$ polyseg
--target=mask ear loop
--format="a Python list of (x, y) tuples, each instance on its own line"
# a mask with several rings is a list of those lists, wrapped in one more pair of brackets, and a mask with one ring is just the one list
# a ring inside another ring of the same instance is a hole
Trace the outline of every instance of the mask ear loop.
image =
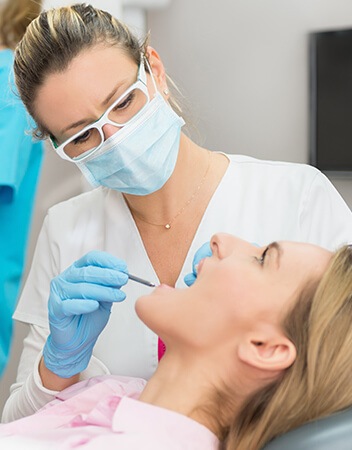
[(154, 77), (152, 70), (147, 57), (143, 54), (141, 54), (141, 58), (145, 61), (146, 65), (147, 65), (148, 71), (151, 76), (152, 81), (155, 92), (155, 95), (158, 91), (158, 90)]

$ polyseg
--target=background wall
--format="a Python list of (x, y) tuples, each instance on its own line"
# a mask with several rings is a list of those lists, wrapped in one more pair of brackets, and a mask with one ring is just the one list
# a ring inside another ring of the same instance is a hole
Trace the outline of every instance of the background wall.
[[(151, 32), (151, 43), (159, 52), (169, 73), (184, 93), (191, 108), (193, 123), (198, 129), (197, 140), (208, 148), (233, 153), (242, 153), (261, 158), (303, 162), (308, 162), (308, 60), (307, 33), (315, 30), (352, 27), (352, 0), (230, 0), (176, 0), (170, 3), (165, 0), (160, 2), (171, 6), (162, 10), (150, 10), (146, 22)], [(78, 171), (72, 164), (61, 160), (48, 147), (39, 189), (29, 248), (27, 270), (44, 215), (50, 206), (87, 188)], [(27, 331), (23, 324), (16, 324), (16, 331), (10, 364), (0, 385), (0, 413), (3, 404), (8, 395), (8, 388), (14, 379), (23, 338)], [(348, 203), (352, 208), (352, 179), (331, 179)], [(120, 3), (126, 3), (132, 8), (139, 0), (120, 2), (116, 0), (105, 0), (104, 6), (120, 11)], [(69, 3), (58, 0), (46, 0), (46, 5)], [(96, 0), (95, 5), (102, 7), (102, 2)]]
[[(184, 93), (192, 106), (201, 141), (206, 147), (231, 153), (241, 153), (261, 158), (303, 162), (308, 162), (308, 32), (317, 30), (352, 27), (352, 2), (348, 0), (220, 0), (213, 2), (206, 0), (178, 0), (171, 3), (169, 9), (149, 12), (148, 23), (151, 33), (151, 43), (159, 52), (169, 73)], [(351, 207), (352, 205), (352, 180), (332, 180)]]

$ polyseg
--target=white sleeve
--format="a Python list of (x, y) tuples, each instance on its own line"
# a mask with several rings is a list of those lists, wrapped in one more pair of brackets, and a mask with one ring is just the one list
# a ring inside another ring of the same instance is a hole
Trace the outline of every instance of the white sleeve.
[(48, 319), (47, 304), (50, 291), (50, 282), (60, 271), (60, 250), (56, 241), (51, 235), (50, 215), (47, 215), (44, 220), (43, 225), (38, 238), (30, 270), (13, 317), (17, 320), (30, 324), (35, 324), (48, 329)]
[(301, 234), (307, 237), (307, 242), (313, 242), (321, 246), (333, 251), (342, 245), (352, 243), (352, 212), (336, 189), (323, 173), (317, 171), (301, 209), (299, 218), (303, 233)]
[[(49, 402), (54, 399), (57, 392), (45, 388), (42, 384), (38, 369), (40, 360), (42, 355), (41, 351), (48, 335), (48, 331), (40, 326), (30, 325), (30, 329), (28, 334), (24, 341), (24, 348), (20, 359), (16, 382), (10, 387), (10, 395), (4, 407), (2, 418), (2, 422), (9, 422), (32, 414)], [(90, 361), (89, 365), (85, 371), (81, 373), (80, 378), (81, 380), (90, 378), (96, 376), (109, 374), (107, 367), (99, 360), (93, 356)]]
[(40, 378), (38, 371), (38, 366), (41, 354), (41, 350), (45, 342), (48, 333), (45, 329), (38, 326), (31, 325), (29, 333), (24, 342), (24, 348), (20, 359), (16, 382), (10, 387), (10, 396), (4, 407), (2, 418), (2, 422), (9, 422), (22, 417), (27, 416), (32, 414), (54, 398), (56, 393), (45, 388), (41, 385)]

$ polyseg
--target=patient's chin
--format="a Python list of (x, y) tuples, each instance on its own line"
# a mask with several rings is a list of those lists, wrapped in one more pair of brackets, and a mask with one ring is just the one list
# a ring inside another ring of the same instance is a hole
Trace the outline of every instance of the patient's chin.
[(151, 294), (142, 296), (137, 299), (135, 305), (135, 309), (136, 313), (140, 320), (146, 324), (149, 328), (149, 323), (151, 319), (155, 313), (157, 309), (156, 302), (157, 304), (156, 300), (151, 293)]
[[(142, 296), (138, 298), (135, 304), (135, 311), (140, 320), (150, 329), (155, 333), (159, 335), (160, 331), (165, 327), (165, 323), (169, 323), (172, 316), (172, 302), (168, 302), (168, 296), (163, 293), (174, 289), (172, 288), (165, 289), (158, 286), (151, 294)], [(158, 295), (159, 292), (162, 295)]]

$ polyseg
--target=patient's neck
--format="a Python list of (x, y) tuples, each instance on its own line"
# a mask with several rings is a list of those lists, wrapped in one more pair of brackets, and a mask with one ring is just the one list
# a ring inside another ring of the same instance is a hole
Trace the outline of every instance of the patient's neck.
[[(243, 398), (232, 398), (230, 411), (227, 418), (225, 416), (221, 422), (225, 422), (220, 426), (217, 419), (220, 411), (216, 411), (215, 395), (217, 389), (223, 388), (223, 374), (226, 370), (226, 366), (221, 370), (216, 370), (219, 366), (208, 357), (192, 356), (188, 358), (185, 354), (178, 354), (166, 352), (160, 363), (156, 372), (148, 382), (140, 397), (141, 401), (175, 411), (193, 419), (207, 427), (219, 437), (222, 435), (222, 427), (227, 426), (229, 421), (233, 419), (237, 414), (243, 402)], [(222, 413), (227, 410), (223, 402), (220, 409)]]

